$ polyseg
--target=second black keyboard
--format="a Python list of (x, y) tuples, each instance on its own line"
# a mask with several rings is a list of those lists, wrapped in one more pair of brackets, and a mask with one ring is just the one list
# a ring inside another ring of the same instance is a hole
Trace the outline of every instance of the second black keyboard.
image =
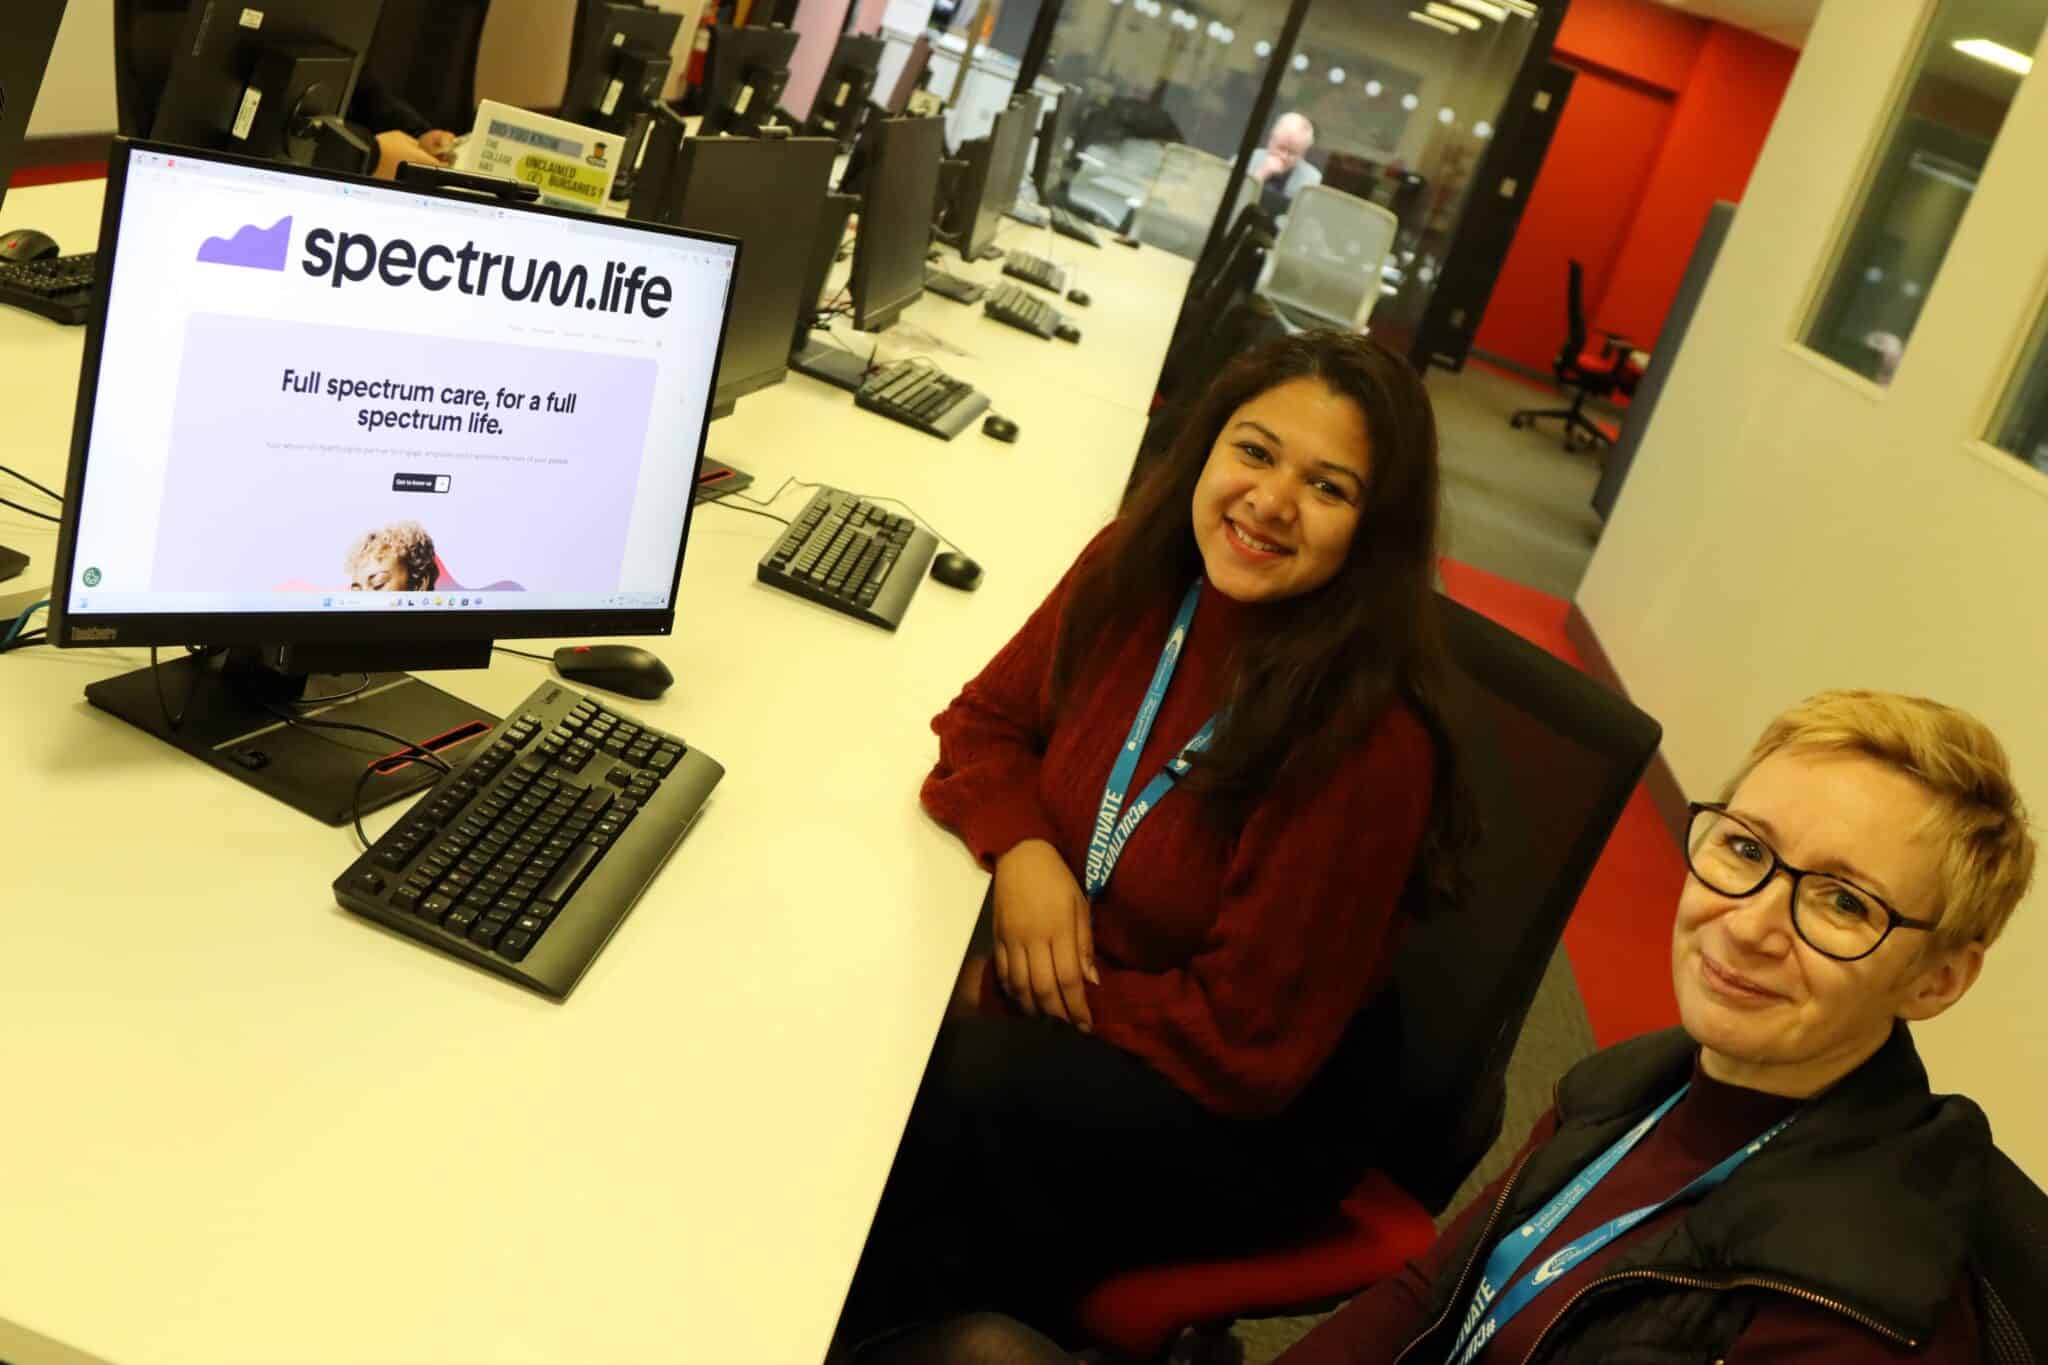
[(97, 255), (89, 253), (28, 262), (0, 262), (0, 304), (28, 311), (65, 325), (83, 325), (89, 320), (93, 287), (97, 271)]
[(1067, 270), (1047, 258), (1020, 251), (1011, 251), (1007, 255), (1002, 273), (1056, 294), (1064, 294), (1068, 282)]
[(820, 489), (786, 534), (758, 563), (757, 578), (764, 583), (886, 629), (896, 630), (937, 549), (937, 539), (909, 519), (840, 489)]
[(984, 303), (985, 312), (990, 318), (1046, 339), (1054, 337), (1067, 320), (1061, 313), (1039, 297), (1014, 284), (1005, 283), (993, 287)]
[(989, 397), (931, 365), (915, 360), (901, 360), (882, 366), (869, 376), (855, 394), (857, 405), (945, 440), (954, 439), (990, 406)]

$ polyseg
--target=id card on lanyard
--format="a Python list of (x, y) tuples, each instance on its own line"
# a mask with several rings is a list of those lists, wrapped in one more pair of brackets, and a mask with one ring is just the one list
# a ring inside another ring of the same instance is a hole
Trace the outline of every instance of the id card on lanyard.
[(1135, 771), (1178, 663), (1198, 605), (1201, 585), (1199, 580), (1187, 590), (1149, 686), (1127, 738), (1112, 767), (1091, 836), (1083, 877), (1083, 891), (1091, 903), (1097, 900), (1109, 882), (1126, 843), (1146, 815), (1189, 768), (1187, 757), (1206, 748), (1213, 736), (1216, 719), (1212, 716), (1172, 760), (1147, 784), (1127, 810), (1124, 805)]
[(1689, 1082), (1618, 1140), (1525, 1223), (1503, 1235), (1488, 1258), (1446, 1365), (1469, 1365), (1504, 1326), (1557, 1279), (1666, 1206), (1704, 1195), (1727, 1179), (1732, 1172), (1790, 1125), (1797, 1114), (1787, 1117), (1664, 1200), (1641, 1207), (1606, 1222), (1559, 1248), (1519, 1282), (1508, 1285), (1523, 1263), (1687, 1092)]

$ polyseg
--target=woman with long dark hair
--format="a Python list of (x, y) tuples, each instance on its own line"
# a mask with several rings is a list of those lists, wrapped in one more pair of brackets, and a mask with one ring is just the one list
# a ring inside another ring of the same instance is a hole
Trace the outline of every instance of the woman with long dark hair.
[(994, 873), (987, 951), (969, 955), (841, 1319), (840, 1344), (850, 1348), (885, 1327), (962, 1309), (1000, 1306), (1045, 1323), (1094, 1277), (1153, 1255), (1241, 1247), (1324, 1214), (1370, 1160), (1359, 1133), (1331, 1124), (1310, 1083), (1386, 978), (1403, 911), (1453, 895), (1466, 818), (1433, 704), (1444, 662), (1433, 597), (1439, 486), (1435, 421), (1421, 380), (1402, 358), (1359, 336), (1329, 332), (1282, 339), (1250, 350), (1221, 372), (1125, 506), (1017, 635), (934, 722), (941, 749), (922, 801)]

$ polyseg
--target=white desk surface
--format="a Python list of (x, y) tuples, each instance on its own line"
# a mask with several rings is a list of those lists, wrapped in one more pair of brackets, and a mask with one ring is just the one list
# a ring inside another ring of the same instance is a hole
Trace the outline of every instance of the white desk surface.
[[(641, 641), (667, 658), (678, 682), (658, 703), (609, 703), (684, 736), (729, 769), (701, 819), (567, 1003), (553, 1004), (339, 911), (327, 886), (355, 854), (351, 835), (316, 824), (87, 706), (84, 684), (147, 662), (142, 651), (32, 650), (0, 658), (0, 1110), (0, 1357), (19, 1365), (87, 1359), (142, 1365), (715, 1361), (797, 1365), (821, 1358), (984, 888), (984, 875), (915, 802), (936, 747), (926, 723), (1006, 639), (1115, 508), (1186, 270), (1184, 261), (1111, 245), (1090, 254), (1083, 345), (1036, 341), (940, 299), (918, 304), (913, 319), (972, 353), (942, 358), (1025, 428), (1014, 447), (971, 431), (946, 444), (854, 409), (849, 396), (794, 374), (713, 427), (710, 451), (759, 475), (763, 494), (789, 474), (908, 499), (986, 567), (978, 593), (926, 583), (894, 636), (756, 584), (753, 564), (779, 531), (761, 519), (707, 505), (694, 518), (674, 639)], [(0, 460), (56, 485), (64, 474), (83, 330), (0, 314)], [(74, 251), (94, 243), (100, 183), (11, 192), (0, 226), (39, 225)], [(439, 685), (502, 713), (551, 674), (543, 665), (501, 655), (490, 670), (431, 675)], [(47, 582), (55, 528), (0, 507), (0, 539), (35, 560), (3, 593)]]

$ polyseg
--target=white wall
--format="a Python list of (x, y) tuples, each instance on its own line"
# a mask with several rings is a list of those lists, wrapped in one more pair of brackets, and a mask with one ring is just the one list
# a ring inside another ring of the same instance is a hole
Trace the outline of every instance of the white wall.
[[(1928, 6), (1919, 0), (1826, 0), (1649, 432), (1577, 600), (1634, 697), (1666, 724), (1665, 753), (1689, 795), (1711, 794), (1774, 711), (1823, 687), (1865, 686), (1932, 695), (1982, 716), (2006, 742), (2040, 827), (2048, 822), (2048, 593), (2048, 479), (1978, 443), (2048, 290), (2048, 235), (2040, 231), (2038, 168), (2048, 156), (2048, 67), (2023, 86), (1893, 384), (1883, 391), (1807, 353), (1795, 340), (1908, 65)], [(2048, 1184), (2048, 1013), (2039, 1006), (2039, 983), (2048, 977), (2048, 871), (1991, 955), (1978, 989), (1948, 1015), (1917, 1030), (1937, 1087), (1968, 1092), (1990, 1112), (1999, 1141), (2034, 1178)]]
[(47, 72), (27, 127), (29, 138), (113, 132), (117, 123), (112, 54), (112, 0), (69, 0)]

